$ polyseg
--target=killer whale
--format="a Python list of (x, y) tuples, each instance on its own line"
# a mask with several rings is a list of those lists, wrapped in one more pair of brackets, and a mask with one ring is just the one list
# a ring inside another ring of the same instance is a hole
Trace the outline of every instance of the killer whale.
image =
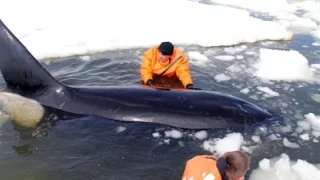
[(136, 122), (156, 123), (186, 129), (203, 129), (226, 128), (241, 128), (272, 119), (276, 116), (254, 104), (239, 98), (219, 92), (211, 91), (197, 90), (165, 89), (141, 86), (140, 85), (127, 87), (128, 86), (88, 87), (76, 87), (64, 84), (55, 79), (38, 61), (0, 19), (0, 69), (5, 82), (6, 86), (4, 91), (17, 94), (36, 101), (42, 105), (48, 107), (62, 110), (66, 112), (82, 115), (94, 115), (103, 117), (114, 120)]

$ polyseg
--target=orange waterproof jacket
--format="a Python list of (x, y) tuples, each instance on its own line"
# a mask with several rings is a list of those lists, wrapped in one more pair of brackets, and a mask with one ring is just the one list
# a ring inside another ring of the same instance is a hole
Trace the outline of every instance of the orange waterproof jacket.
[(189, 84), (193, 84), (189, 68), (188, 61), (187, 57), (183, 54), (183, 52), (176, 48), (174, 48), (174, 51), (171, 59), (170, 62), (161, 63), (158, 59), (159, 58), (158, 54), (159, 50), (158, 51), (158, 46), (154, 46), (156, 47), (151, 48), (144, 53), (142, 60), (140, 72), (141, 74), (141, 79), (145, 84), (148, 79), (153, 79), (153, 75), (159, 75), (166, 69), (169, 64), (174, 62), (175, 60), (181, 56), (183, 58), (181, 58), (165, 72), (162, 76), (171, 77), (176, 76), (180, 80), (184, 87), (185, 87)]
[(207, 155), (198, 155), (187, 161), (182, 178), (182, 180), (191, 180), (189, 179), (196, 180), (222, 180), (222, 176), (221, 176), (216, 164), (217, 162), (216, 160), (208, 158), (207, 157), (206, 159)]

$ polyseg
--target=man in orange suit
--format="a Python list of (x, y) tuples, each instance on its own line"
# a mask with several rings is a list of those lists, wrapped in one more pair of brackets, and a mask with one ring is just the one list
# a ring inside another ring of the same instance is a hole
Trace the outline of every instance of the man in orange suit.
[(142, 83), (149, 86), (158, 86), (174, 88), (178, 88), (193, 89), (193, 83), (189, 68), (187, 56), (180, 50), (175, 47), (171, 42), (162, 42), (162, 43), (151, 48), (146, 51), (143, 56), (140, 70)]
[(212, 155), (197, 155), (190, 159), (186, 162), (184, 171), (181, 180), (191, 180), (189, 179), (196, 180), (244, 180), (244, 177), (248, 170), (250, 165), (250, 158), (245, 153), (238, 151), (230, 151), (232, 152), (227, 152), (221, 157), (216, 157)]

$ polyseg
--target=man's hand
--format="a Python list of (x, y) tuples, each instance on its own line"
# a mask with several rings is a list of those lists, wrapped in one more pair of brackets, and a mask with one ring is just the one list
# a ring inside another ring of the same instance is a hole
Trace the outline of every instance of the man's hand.
[(148, 81), (147, 79), (146, 85), (151, 86), (153, 86), (153, 82), (150, 78)]
[(186, 87), (186, 89), (192, 89), (193, 88), (193, 84), (188, 84)]
[(186, 87), (186, 89), (199, 90), (200, 90), (202, 89), (193, 87), (193, 84), (188, 84)]

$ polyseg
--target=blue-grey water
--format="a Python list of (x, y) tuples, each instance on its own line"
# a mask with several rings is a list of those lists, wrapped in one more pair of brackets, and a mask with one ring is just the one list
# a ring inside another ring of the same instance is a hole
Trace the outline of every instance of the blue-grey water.
[[(196, 140), (187, 135), (195, 132), (191, 131), (176, 129), (186, 134), (182, 138), (176, 139), (164, 136), (164, 131), (172, 129), (169, 127), (151, 124), (135, 123), (122, 123), (95, 117), (86, 117), (64, 121), (60, 121), (56, 124), (41, 130), (36, 137), (29, 134), (32, 132), (22, 132), (14, 129), (9, 120), (1, 128), (0, 143), (0, 179), (7, 179), (152, 179), (179, 179), (183, 169), (185, 161), (196, 154), (209, 153), (202, 146), (204, 140)], [(282, 113), (294, 119), (296, 113), (305, 114), (312, 112), (320, 115), (319, 104), (310, 98), (311, 93), (319, 93), (319, 85), (293, 82), (276, 82), (269, 87), (282, 96), (261, 100), (262, 94), (251, 92), (247, 94), (240, 93), (240, 89), (247, 87), (253, 87), (264, 84), (255, 78), (243, 73), (226, 72), (226, 68), (232, 64), (249, 66), (258, 54), (254, 55), (243, 54), (244, 59), (236, 62), (222, 61), (216, 61), (203, 65), (194, 63), (190, 63), (195, 85), (203, 89), (221, 91), (238, 96), (255, 103), (260, 106), (281, 113), (280, 109), (284, 109)], [(139, 83), (139, 69), (141, 54), (145, 49), (134, 49), (132, 50), (104, 52), (92, 55), (90, 60), (83, 60), (79, 57), (74, 57), (63, 59), (46, 60), (42, 62), (43, 66), (60, 81), (66, 84), (84, 86), (130, 85)], [(252, 162), (251, 169), (257, 168), (257, 164), (261, 159), (278, 156), (282, 153), (286, 153), (293, 159), (297, 158), (304, 159), (311, 163), (318, 163), (320, 160), (318, 143), (303, 141), (298, 139), (294, 141), (303, 145), (298, 150), (285, 147), (281, 141), (265, 141), (262, 149), (252, 154)], [(287, 49), (296, 49), (308, 58), (311, 63), (316, 63), (319, 57), (320, 47), (302, 48), (302, 45), (309, 45), (313, 41), (303, 36), (295, 36), (291, 42), (272, 44), (272, 48)], [(211, 56), (207, 53), (210, 60), (213, 56), (223, 52), (223, 47), (206, 48), (194, 47), (183, 47), (185, 51), (193, 49), (202, 52), (214, 52)], [(225, 73), (233, 78), (229, 81), (221, 82), (215, 82), (214, 74)], [(213, 130), (208, 132), (209, 138), (222, 137), (229, 131), (223, 130), (217, 132)], [(263, 42), (251, 44), (246, 44), (248, 50), (256, 51), (260, 47), (266, 47)], [(153, 137), (153, 132), (160, 132), (161, 138)], [(119, 127), (125, 127), (124, 132), (117, 132)], [(285, 87), (290, 87), (295, 91), (287, 91)], [(1, 78), (1, 85), (3, 88), (4, 82)], [(253, 94), (258, 98), (249, 98)], [(288, 106), (282, 107), (284, 101)], [(298, 106), (293, 102), (299, 102)], [(250, 139), (250, 135), (244, 137)], [(169, 138), (169, 142), (163, 141)]]

